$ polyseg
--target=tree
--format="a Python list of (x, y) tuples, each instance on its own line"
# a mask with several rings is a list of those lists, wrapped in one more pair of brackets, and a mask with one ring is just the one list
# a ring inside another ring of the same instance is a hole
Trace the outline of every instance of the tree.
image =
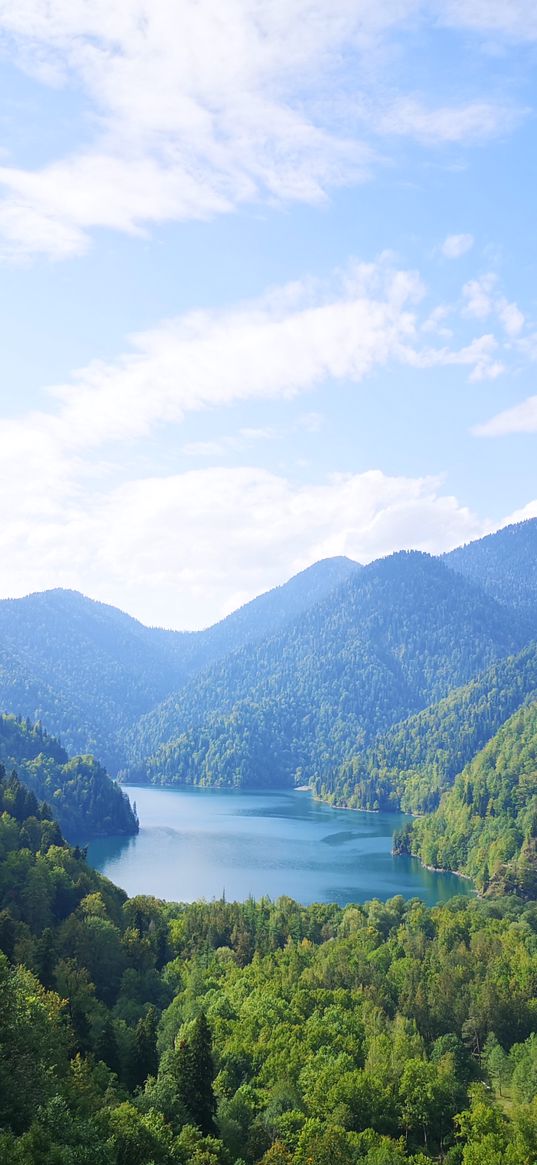
[(149, 1075), (156, 1077), (158, 1070), (157, 1035), (157, 1013), (154, 1006), (150, 1006), (144, 1016), (138, 1021), (135, 1031), (131, 1074), (133, 1086), (143, 1085)]
[(212, 1051), (212, 1036), (206, 1017), (202, 1012), (199, 1017), (193, 1021), (188, 1032), (180, 1039), (174, 1055), (173, 1069), (179, 1096), (191, 1120), (205, 1135), (213, 1134), (216, 1130), (215, 1122), (216, 1102), (213, 1089), (213, 1083), (215, 1072)]

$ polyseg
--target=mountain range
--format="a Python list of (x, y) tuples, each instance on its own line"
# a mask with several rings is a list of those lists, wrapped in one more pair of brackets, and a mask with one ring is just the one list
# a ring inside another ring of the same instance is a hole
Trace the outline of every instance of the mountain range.
[(308, 782), (323, 799), (357, 808), (402, 808), (412, 812), (434, 812), (446, 790), (512, 714), (535, 697), (537, 687), (537, 520), (528, 520), (437, 558), (418, 552), (400, 552), (363, 567), (343, 557), (323, 560), (202, 632), (180, 632), (147, 627), (120, 611), (71, 591), (56, 590), (0, 602), (0, 708), (45, 725), (71, 754), (97, 754), (113, 774), (138, 782), (290, 787)]

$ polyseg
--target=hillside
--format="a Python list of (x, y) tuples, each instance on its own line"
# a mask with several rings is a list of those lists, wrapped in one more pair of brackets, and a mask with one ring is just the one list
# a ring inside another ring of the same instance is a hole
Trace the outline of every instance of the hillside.
[(459, 548), (443, 556), (443, 561), (451, 568), (483, 588), (492, 597), (505, 604), (517, 608), (533, 619), (537, 634), (537, 517), (520, 523), (508, 526), (493, 534)]
[(76, 592), (57, 590), (30, 595), (25, 599), (0, 601), (0, 643), (11, 655), (30, 684), (27, 699), (22, 704), (20, 680), (14, 688), (5, 674), (0, 674), (0, 707), (46, 723), (50, 731), (62, 737), (69, 751), (97, 752), (112, 769), (121, 757), (120, 736), (129, 724), (183, 681), (185, 672), (181, 664), (181, 636), (154, 637), (149, 629), (113, 607), (91, 601)]
[(537, 644), (532, 644), (517, 655), (502, 659), (474, 680), (452, 691), (442, 700), (389, 729), (370, 747), (349, 758), (340, 768), (315, 785), (316, 794), (333, 803), (355, 808), (378, 809), (401, 809), (414, 813), (430, 812), (437, 807), (441, 793), (450, 786), (458, 773), (525, 701), (537, 695)]
[[(122, 612), (74, 592), (58, 590), (0, 602), (0, 707), (46, 724), (70, 752), (98, 754), (110, 772), (210, 783), (288, 783), (304, 779), (325, 782), (329, 797), (334, 793), (339, 765), (392, 726), (444, 697), (503, 657), (518, 651), (535, 636), (536, 620), (530, 604), (535, 578), (536, 522), (527, 522), (455, 551), (441, 561), (418, 555), (396, 555), (363, 568), (343, 557), (321, 561), (202, 632), (185, 633), (148, 628)], [(426, 804), (426, 791), (420, 790), (415, 804)], [(375, 780), (381, 797), (392, 795)]]
[(537, 700), (514, 714), (487, 745), (480, 751), (457, 778), (452, 789), (444, 795), (437, 811), (430, 816), (417, 820), (406, 832), (402, 845), (417, 855), (425, 864), (464, 872), (474, 880), (479, 889), (510, 889), (532, 898), (537, 897)]
[[(537, 1138), (535, 1048), (536, 911), (515, 898), (492, 902), (458, 898), (432, 909), (400, 897), (341, 908), (329, 903), (304, 907), (285, 896), (277, 901), (163, 903), (144, 895), (132, 899), (89, 867), (78, 850), (65, 845), (56, 822), (16, 777), (6, 777), (0, 768), (0, 1159), (3, 1165), (271, 1165), (417, 1165), (440, 1160), (459, 1165), (531, 1165)], [(510, 1104), (503, 1109), (502, 1086), (509, 1086)]]
[(314, 606), (339, 588), (350, 577), (362, 569), (360, 565), (345, 557), (340, 556), (321, 560), (292, 577), (289, 581), (255, 598), (206, 630), (197, 633), (191, 637), (188, 659), (192, 670), (198, 670), (253, 642), (277, 633), (282, 627), (296, 619), (304, 611)]
[(0, 715), (0, 762), (9, 774), (15, 769), (39, 802), (48, 802), (66, 837), (85, 841), (91, 837), (112, 834), (135, 834), (138, 826), (128, 798), (92, 756), (70, 758), (59, 742), (49, 735), (40, 726), (21, 721), (12, 716)]
[(413, 552), (394, 555), (355, 572), (337, 591), (275, 635), (236, 652), (205, 671), (142, 720), (131, 738), (130, 778), (212, 784), (288, 784), (323, 776), (361, 744), (370, 742), (380, 731), (443, 696), (504, 656), (519, 650), (529, 637), (527, 623), (432, 557)]
[(346, 559), (330, 559), (310, 567), (284, 585), (257, 598), (206, 632), (186, 633), (149, 628), (115, 608), (67, 590), (55, 590), (34, 594), (22, 599), (0, 601), (0, 708), (47, 724), (50, 731), (61, 737), (70, 752), (96, 752), (113, 773), (125, 763), (124, 736), (137, 719), (179, 688), (193, 674), (227, 653), (285, 625), (289, 620), (339, 586), (358, 566)]

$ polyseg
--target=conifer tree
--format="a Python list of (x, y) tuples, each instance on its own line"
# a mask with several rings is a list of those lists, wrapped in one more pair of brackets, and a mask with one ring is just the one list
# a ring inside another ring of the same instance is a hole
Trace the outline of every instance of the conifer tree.
[(175, 1053), (174, 1073), (179, 1096), (193, 1124), (197, 1125), (205, 1136), (216, 1132), (215, 1122), (216, 1102), (213, 1089), (213, 1083), (215, 1072), (212, 1051), (212, 1040), (210, 1028), (203, 1012), (193, 1023), (189, 1032), (180, 1040)]

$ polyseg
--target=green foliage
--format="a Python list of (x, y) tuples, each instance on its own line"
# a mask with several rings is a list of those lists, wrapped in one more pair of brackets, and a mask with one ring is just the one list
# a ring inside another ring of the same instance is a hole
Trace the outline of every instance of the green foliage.
[[(431, 909), (402, 897), (341, 908), (329, 903), (304, 907), (292, 900), (166, 904), (144, 895), (132, 899), (88, 867), (79, 849), (66, 844), (49, 808), (14, 775), (0, 775), (0, 1162), (9, 1165), (226, 1165), (424, 1165), (438, 1159), (449, 1165), (533, 1165), (537, 1157), (537, 909), (520, 896), (457, 898)], [(504, 891), (512, 883), (527, 893), (531, 879), (537, 770), (537, 702), (522, 708), (459, 777), (435, 816), (415, 822), (416, 831), (433, 824), (451, 798), (472, 811), (459, 838), (469, 862), (487, 859), (487, 878)], [(454, 816), (446, 828), (451, 841), (457, 821)], [(28, 750), (37, 730), (26, 729)], [(56, 742), (54, 763), (64, 764)]]
[(172, 1078), (175, 1092), (188, 1122), (199, 1128), (204, 1135), (214, 1134), (216, 1130), (215, 1123), (216, 1101), (213, 1089), (213, 1082), (215, 1073), (212, 1052), (212, 1036), (205, 1016), (202, 1012), (189, 1026), (179, 1034), (174, 1050), (168, 1061), (168, 1071)]
[(85, 840), (96, 835), (119, 834), (132, 834), (137, 831), (138, 825), (127, 797), (92, 756), (69, 758), (63, 747), (38, 724), (32, 725), (29, 721), (10, 715), (0, 715), (0, 762), (8, 772), (16, 768), (20, 776), (40, 801), (48, 801), (66, 836)]
[(87, 599), (76, 592), (59, 589), (31, 595), (19, 600), (0, 600), (0, 708), (16, 711), (33, 721), (42, 720), (52, 732), (61, 737), (70, 753), (97, 754), (114, 775), (125, 763), (125, 735), (139, 717), (182, 686), (187, 679), (226, 654), (275, 631), (334, 589), (359, 567), (342, 557), (316, 564), (286, 584), (253, 601), (211, 629), (193, 634), (149, 628), (113, 607)]
[(519, 707), (537, 693), (537, 644), (531, 644), (520, 653), (499, 661), (470, 683), (454, 690), (444, 699), (389, 729), (371, 747), (352, 757), (330, 777), (316, 784), (316, 792), (328, 801), (356, 808), (387, 809), (401, 808), (410, 813), (431, 812), (437, 807), (442, 793), (451, 786), (455, 777)]
[(530, 636), (524, 620), (501, 606), (434, 559), (419, 553), (402, 553), (372, 564), (351, 576), (337, 592), (306, 611), (277, 634), (236, 651), (195, 677), (179, 692), (141, 720), (131, 739), (131, 778), (155, 782), (217, 785), (278, 786), (314, 782), (328, 789), (334, 767), (395, 722), (442, 697), (502, 657), (520, 649)]
[(534, 621), (537, 610), (537, 524), (533, 518), (523, 522), (508, 526), (494, 534), (457, 549), (443, 556), (448, 566), (481, 587), (494, 598), (511, 607), (515, 607)]
[(512, 890), (525, 897), (534, 898), (537, 894), (537, 701), (516, 712), (456, 779), (453, 789), (446, 793), (436, 813), (415, 822), (405, 843), (425, 864), (462, 871), (472, 878), (480, 890)]

